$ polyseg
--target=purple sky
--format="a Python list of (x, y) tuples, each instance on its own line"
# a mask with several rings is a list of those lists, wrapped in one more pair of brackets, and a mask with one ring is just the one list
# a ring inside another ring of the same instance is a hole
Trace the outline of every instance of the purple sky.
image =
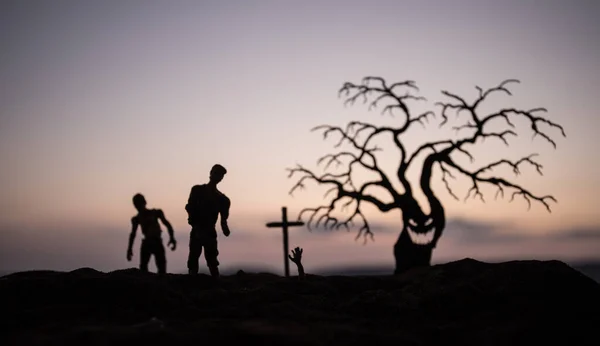
[[(301, 2), (266, 1), (101, 1), (3, 1), (0, 5), (0, 160), (0, 269), (18, 270), (35, 268), (68, 269), (85, 266), (108, 270), (137, 264), (124, 260), (130, 218), (135, 212), (130, 198), (139, 191), (146, 195), (150, 207), (162, 208), (173, 225), (181, 245), (169, 258), (169, 271), (185, 270), (188, 229), (184, 208), (191, 185), (206, 182), (210, 167), (218, 161), (230, 171), (219, 188), (232, 199), (231, 238), (219, 238), (223, 265), (257, 264), (281, 267), (280, 231), (265, 229), (264, 222), (279, 219), (282, 204), (294, 215), (303, 207), (320, 204), (323, 190), (314, 185), (292, 196), (287, 195), (294, 182), (284, 170), (299, 163), (315, 169), (317, 158), (332, 150), (333, 141), (322, 141), (320, 134), (308, 131), (323, 122), (341, 126), (352, 119), (392, 125), (401, 118), (383, 117), (359, 103), (346, 109), (336, 93), (345, 81), (359, 82), (366, 75), (380, 75), (391, 81), (415, 80), (428, 101), (416, 107), (440, 111), (432, 104), (444, 100), (439, 90), (448, 90), (472, 100), (478, 95), (475, 86), (494, 87), (504, 79), (517, 78), (522, 82), (511, 87), (514, 96), (497, 95), (485, 106), (492, 110), (501, 107), (548, 108), (548, 118), (565, 126), (567, 138), (549, 129), (559, 148), (532, 136), (525, 122), (519, 123), (519, 136), (508, 148), (500, 143), (487, 143), (473, 151), (477, 159), (474, 167), (502, 158), (515, 159), (536, 151), (544, 168), (544, 176), (527, 167), (516, 181), (538, 194), (553, 194), (558, 200), (550, 214), (538, 203), (528, 211), (525, 201), (493, 200), (493, 189), (485, 204), (473, 199), (466, 203), (454, 201), (437, 179), (434, 187), (447, 208), (450, 225), (433, 258), (437, 261), (465, 257), (508, 258), (600, 259), (600, 218), (597, 213), (600, 179), (597, 146), (600, 44), (599, 1), (308, 1)], [(375, 242), (364, 246), (348, 233), (323, 234), (295, 228), (290, 243), (305, 247), (307, 267), (343, 264), (392, 263), (392, 247), (400, 227), (398, 211), (383, 215), (367, 209), (371, 222), (380, 225)], [(416, 127), (403, 139), (410, 148), (434, 137), (454, 134), (431, 124), (426, 128)], [(379, 158), (383, 166), (393, 168), (399, 158), (389, 145)], [(454, 189), (463, 197), (469, 187), (468, 180), (457, 180)]]

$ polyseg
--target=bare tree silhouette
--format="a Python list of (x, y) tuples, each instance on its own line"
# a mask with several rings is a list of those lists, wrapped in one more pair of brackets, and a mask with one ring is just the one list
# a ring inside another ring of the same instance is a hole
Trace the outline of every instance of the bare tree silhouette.
[[(362, 98), (365, 103), (370, 102), (369, 109), (374, 108), (383, 100), (392, 101), (383, 108), (382, 113), (399, 110), (404, 114), (402, 126), (397, 127), (379, 126), (359, 121), (350, 121), (345, 128), (328, 125), (317, 126), (311, 131), (322, 131), (324, 139), (333, 134), (340, 136), (336, 149), (346, 142), (352, 149), (326, 155), (317, 160), (317, 165), (325, 164), (323, 174), (319, 175), (301, 165), (288, 169), (290, 178), (296, 176), (297, 180), (290, 193), (303, 188), (308, 181), (331, 187), (324, 197), (333, 192), (335, 196), (330, 202), (320, 206), (302, 209), (297, 219), (302, 220), (304, 215), (310, 215), (307, 224), (310, 230), (313, 225), (330, 229), (347, 228), (357, 220), (362, 222), (357, 237), (373, 238), (372, 230), (361, 208), (369, 202), (383, 213), (398, 209), (402, 212), (402, 228), (394, 249), (396, 265), (395, 274), (413, 267), (430, 265), (432, 253), (445, 227), (446, 219), (444, 208), (431, 187), (433, 168), (439, 167), (442, 181), (452, 197), (458, 200), (447, 179), (456, 177), (452, 173), (464, 175), (473, 183), (465, 198), (478, 197), (485, 202), (480, 187), (486, 184), (497, 187), (496, 198), (507, 190), (512, 190), (511, 201), (518, 196), (524, 198), (530, 209), (532, 201), (542, 203), (550, 213), (549, 201), (557, 202), (552, 195), (539, 196), (505, 178), (483, 175), (499, 166), (508, 165), (518, 175), (523, 164), (529, 163), (542, 175), (542, 166), (533, 159), (538, 154), (532, 154), (515, 161), (503, 159), (490, 163), (475, 170), (469, 170), (452, 158), (456, 154), (466, 155), (472, 163), (475, 159), (467, 147), (487, 138), (496, 138), (508, 145), (507, 136), (517, 136), (512, 119), (519, 117), (526, 120), (533, 131), (533, 136), (540, 136), (556, 148), (556, 143), (538, 127), (541, 123), (557, 129), (566, 137), (563, 127), (536, 114), (547, 111), (544, 107), (526, 110), (506, 108), (481, 116), (480, 106), (493, 93), (511, 94), (506, 85), (520, 82), (514, 79), (505, 80), (497, 86), (486, 90), (476, 86), (478, 97), (471, 103), (455, 94), (444, 90), (440, 91), (449, 101), (436, 103), (442, 110), (437, 114), (430, 111), (417, 115), (411, 113), (405, 101), (412, 100), (425, 100), (424, 97), (412, 95), (408, 90), (420, 91), (414, 81), (397, 82), (390, 85), (383, 78), (370, 76), (364, 78), (361, 84), (346, 82), (338, 92), (346, 98), (345, 104), (353, 105), (357, 99)], [(469, 120), (459, 126), (453, 127), (457, 135), (467, 132), (471, 134), (459, 138), (427, 142), (408, 154), (401, 137), (417, 123), (424, 126), (429, 117), (441, 120), (439, 126), (443, 127), (448, 121), (448, 112), (455, 110), (458, 118), (459, 112), (466, 112)], [(395, 176), (386, 174), (380, 167), (375, 154), (382, 149), (370, 144), (374, 138), (383, 134), (390, 134), (400, 154)], [(429, 205), (429, 213), (425, 212), (415, 198), (413, 187), (406, 177), (408, 169), (418, 164), (417, 157), (423, 157), (420, 169), (419, 186)], [(352, 179), (353, 168), (357, 165), (379, 176), (358, 186)], [(365, 191), (371, 187), (382, 187), (391, 197), (391, 201), (387, 203)], [(353, 210), (347, 218), (339, 219), (332, 214), (340, 203), (343, 211), (353, 205)], [(492, 120), (504, 120), (505, 127), (497, 131), (489, 129)], [(417, 235), (429, 235), (430, 241), (424, 245), (415, 241)], [(390, 178), (396, 177), (403, 191), (394, 188)], [(345, 169), (341, 172), (330, 169), (332, 164)], [(404, 94), (397, 93), (401, 88), (407, 90)]]

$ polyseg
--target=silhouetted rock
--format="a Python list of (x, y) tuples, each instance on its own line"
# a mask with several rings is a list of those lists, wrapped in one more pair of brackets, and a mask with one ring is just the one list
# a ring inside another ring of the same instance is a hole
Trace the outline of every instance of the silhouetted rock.
[(307, 275), (304, 281), (267, 274), (245, 273), (241, 275), (223, 276), (218, 282), (203, 274), (195, 276), (167, 274), (163, 276), (131, 269), (104, 273), (88, 268), (67, 272), (35, 271), (16, 273), (0, 278), (0, 303), (3, 321), (0, 345), (155, 345), (168, 343), (178, 345), (258, 343), (264, 345), (363, 345), (367, 344), (414, 345), (535, 345), (550, 342), (557, 344), (590, 345), (598, 343), (596, 329), (600, 324), (600, 284), (559, 261), (517, 261), (492, 264), (466, 259), (441, 265), (412, 269), (399, 276), (344, 277)]

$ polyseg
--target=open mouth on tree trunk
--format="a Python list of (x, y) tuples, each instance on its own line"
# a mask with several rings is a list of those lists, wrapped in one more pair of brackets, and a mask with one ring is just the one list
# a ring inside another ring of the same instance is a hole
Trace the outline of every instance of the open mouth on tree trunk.
[(433, 220), (432, 218), (428, 218), (424, 223), (418, 224), (414, 219), (409, 219), (407, 226), (408, 233), (411, 239), (414, 244), (423, 245), (430, 244), (433, 240), (435, 233), (435, 227), (432, 226)]

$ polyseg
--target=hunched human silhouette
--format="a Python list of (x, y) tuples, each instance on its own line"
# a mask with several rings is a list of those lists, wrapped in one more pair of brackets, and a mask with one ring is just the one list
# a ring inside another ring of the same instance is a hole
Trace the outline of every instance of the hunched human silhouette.
[(148, 264), (152, 255), (154, 256), (158, 274), (166, 274), (166, 257), (165, 250), (162, 239), (162, 230), (159, 223), (159, 219), (166, 227), (169, 235), (169, 240), (168, 244), (173, 252), (176, 248), (176, 242), (173, 228), (161, 209), (149, 209), (146, 207), (147, 203), (145, 197), (139, 193), (133, 196), (133, 204), (139, 213), (131, 218), (132, 229), (129, 238), (127, 253), (127, 260), (131, 261), (133, 254), (133, 245), (138, 227), (140, 227), (144, 237), (141, 242), (139, 267), (141, 271), (148, 272)]
[(192, 226), (190, 235), (189, 250), (187, 265), (189, 274), (197, 274), (199, 269), (199, 259), (204, 249), (204, 256), (211, 275), (217, 279), (219, 276), (218, 246), (217, 239), (216, 222), (220, 214), (220, 221), (223, 234), (227, 237), (231, 234), (227, 223), (231, 203), (228, 197), (217, 189), (217, 184), (222, 181), (227, 171), (221, 164), (215, 164), (211, 169), (208, 183), (200, 185), (194, 185), (191, 189), (187, 204), (185, 208), (188, 214), (188, 224)]

